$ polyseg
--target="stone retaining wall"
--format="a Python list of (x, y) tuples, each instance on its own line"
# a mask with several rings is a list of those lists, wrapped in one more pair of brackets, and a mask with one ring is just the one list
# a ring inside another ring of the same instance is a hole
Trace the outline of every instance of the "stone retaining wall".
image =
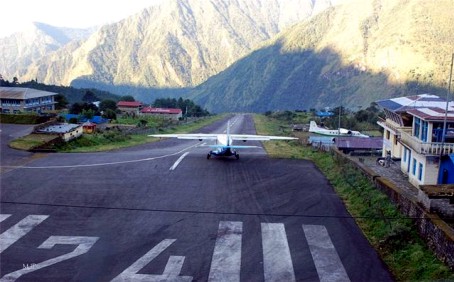
[(454, 229), (450, 226), (442, 219), (438, 215), (427, 210), (413, 197), (409, 196), (392, 182), (387, 179), (377, 174), (362, 163), (345, 155), (341, 151), (333, 150), (338, 157), (344, 159), (357, 167), (367, 177), (374, 183), (377, 188), (384, 192), (403, 214), (412, 218), (420, 235), (426, 243), (435, 253), (438, 258), (443, 261), (452, 269), (454, 269)]

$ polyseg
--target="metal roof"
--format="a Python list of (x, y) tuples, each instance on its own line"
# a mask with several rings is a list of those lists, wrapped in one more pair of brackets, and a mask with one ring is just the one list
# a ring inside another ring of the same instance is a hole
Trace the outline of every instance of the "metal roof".
[(354, 137), (336, 137), (335, 140), (336, 146), (340, 149), (382, 149), (383, 145), (383, 138), (381, 137), (372, 137), (368, 138)]
[(158, 108), (146, 107), (141, 110), (141, 113), (149, 113), (166, 114), (178, 114), (182, 113), (182, 111), (181, 109), (169, 108)]
[[(446, 113), (445, 109), (434, 107), (427, 107), (423, 108), (420, 108), (408, 110), (407, 112), (415, 116), (427, 121), (443, 121), (445, 117), (445, 113)], [(446, 117), (448, 121), (454, 121), (454, 111), (450, 111), (448, 110)]]
[(135, 101), (120, 101), (117, 103), (117, 107), (139, 107), (143, 105), (141, 102)]
[[(431, 107), (446, 108), (446, 100), (435, 95), (427, 94), (421, 94), (419, 95), (410, 96), (404, 97), (399, 97), (390, 99), (375, 101), (378, 105), (384, 108), (394, 112), (404, 112), (410, 109), (425, 107)], [(450, 102), (450, 107), (454, 109), (454, 105), (453, 102)]]
[(0, 87), (0, 98), (3, 99), (14, 99), (23, 100), (37, 98), (57, 95), (58, 93), (51, 92), (34, 89), (30, 88), (16, 87)]
[(76, 128), (77, 128), (81, 125), (75, 124), (56, 124), (58, 125), (53, 125), (42, 128), (38, 130), (39, 132), (56, 133), (66, 133), (70, 132)]

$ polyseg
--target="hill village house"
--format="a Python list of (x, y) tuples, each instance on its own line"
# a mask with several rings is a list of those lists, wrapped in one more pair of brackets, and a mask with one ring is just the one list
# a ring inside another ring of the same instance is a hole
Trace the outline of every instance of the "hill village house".
[[(416, 187), (420, 185), (454, 184), (454, 102), (448, 102), (448, 112), (446, 112), (447, 102), (436, 95), (422, 94), (414, 96), (403, 97), (377, 101), (376, 103), (384, 109), (386, 119), (377, 123), (384, 129), (383, 144), (383, 156), (390, 152), (392, 158), (401, 158), (401, 171), (408, 176), (409, 182)], [(447, 121), (444, 143), (443, 140), (443, 129), (445, 117)]]

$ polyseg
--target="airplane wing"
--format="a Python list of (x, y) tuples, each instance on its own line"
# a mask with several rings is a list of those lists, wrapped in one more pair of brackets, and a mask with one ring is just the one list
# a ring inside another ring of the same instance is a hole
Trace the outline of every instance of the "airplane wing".
[(201, 134), (157, 134), (147, 135), (151, 137), (166, 138), (174, 138), (192, 140), (217, 140), (217, 138), (219, 134), (205, 134), (199, 133)]
[[(196, 133), (192, 134), (190, 133), (188, 134), (152, 134), (147, 136), (153, 137), (164, 138), (174, 138), (192, 140), (217, 140), (218, 136), (224, 134), (214, 134)], [(230, 134), (230, 138), (233, 140), (250, 141), (258, 141), (281, 140), (292, 140), (299, 139), (294, 137), (278, 136), (257, 135), (247, 134)]]
[(255, 135), (234, 134), (232, 134), (229, 136), (233, 139), (232, 140), (251, 141), (260, 141), (279, 140), (292, 140), (299, 139), (294, 137), (275, 136)]
[[(205, 134), (199, 133), (201, 134), (155, 134), (149, 135), (150, 137), (167, 138), (174, 138), (192, 140), (217, 140), (218, 136), (223, 134)], [(275, 136), (255, 135), (235, 134), (231, 134), (230, 137), (232, 140), (251, 141), (258, 141), (281, 140), (294, 140), (298, 138), (293, 137)]]
[(259, 146), (253, 146), (235, 145), (228, 145), (230, 146), (222, 145), (202, 145), (199, 147), (207, 147), (217, 149), (221, 148), (222, 149), (229, 148), (234, 149), (238, 149), (255, 148), (262, 148)]

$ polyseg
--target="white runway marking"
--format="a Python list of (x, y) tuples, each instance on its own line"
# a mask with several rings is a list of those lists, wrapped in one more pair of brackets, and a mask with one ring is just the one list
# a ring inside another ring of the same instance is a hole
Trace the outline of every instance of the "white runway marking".
[(14, 281), (26, 274), (61, 262), (84, 254), (88, 252), (93, 245), (99, 238), (97, 237), (86, 237), (56, 236), (51, 236), (37, 248), (50, 249), (57, 245), (65, 244), (70, 245), (77, 245), (77, 247), (72, 251), (54, 258), (49, 259), (45, 261), (35, 264), (31, 267), (24, 267), (14, 272), (8, 274), (1, 278), (0, 282), (7, 281)]
[(182, 268), (185, 258), (184, 256), (170, 256), (164, 270), (163, 274), (145, 274), (137, 273), (140, 271), (147, 265), (163, 252), (172, 244), (177, 240), (175, 239), (165, 239), (157, 245), (120, 274), (111, 281), (114, 282), (130, 281), (143, 282), (174, 281), (185, 282), (189, 282), (194, 280), (191, 276), (180, 276), (180, 272)]
[(241, 254), (242, 242), (242, 222), (233, 222), (221, 221), (219, 224), (218, 233), (213, 254), (209, 276), (208, 281), (240, 281)]
[(169, 170), (175, 170), (175, 169), (183, 159), (183, 158), (189, 154), (189, 152), (185, 152), (173, 165)]
[(1, 222), (5, 220), (12, 215), (8, 214), (0, 214), (0, 222)]
[(123, 164), (130, 163), (134, 163), (148, 161), (165, 158), (171, 156), (177, 155), (185, 151), (198, 146), (201, 144), (195, 144), (177, 152), (165, 155), (160, 156), (141, 159), (125, 161), (113, 162), (102, 163), (90, 164), (74, 165), (52, 166), (35, 166), (37, 167), (29, 166), (0, 166), (0, 168), (29, 169), (50, 169), (73, 168), (79, 168), (90, 167), (105, 166)]
[(14, 243), (24, 236), (43, 221), (49, 217), (48, 215), (29, 215), (7, 230), (0, 235), (0, 253), (1, 253)]
[(263, 259), (265, 281), (296, 281), (288, 243), (285, 230), (284, 224), (280, 223), (261, 223), (262, 235)]
[(310, 250), (320, 281), (350, 281), (336, 250), (325, 227), (321, 225), (303, 225), (303, 228)]

